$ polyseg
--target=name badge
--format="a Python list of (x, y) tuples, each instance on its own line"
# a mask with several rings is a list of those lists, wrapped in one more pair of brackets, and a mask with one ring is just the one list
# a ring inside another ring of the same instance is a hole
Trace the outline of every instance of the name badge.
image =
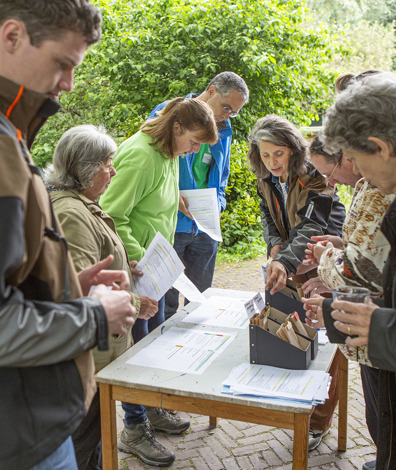
[(208, 153), (205, 153), (202, 158), (202, 162), (208, 164), (210, 164), (212, 160), (212, 155)]

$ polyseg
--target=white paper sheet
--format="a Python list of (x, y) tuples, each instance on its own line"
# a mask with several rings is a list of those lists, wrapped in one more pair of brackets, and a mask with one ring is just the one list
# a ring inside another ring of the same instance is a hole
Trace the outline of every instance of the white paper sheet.
[(249, 323), (249, 319), (246, 313), (245, 302), (246, 301), (230, 297), (216, 296), (212, 296), (197, 308), (183, 318), (182, 322), (201, 324), (219, 327), (225, 327), (243, 329), (247, 327)]
[(195, 302), (202, 303), (206, 301), (206, 298), (185, 274), (186, 273), (181, 273), (172, 286), (176, 289), (185, 297), (191, 302)]
[(290, 370), (261, 365), (256, 365), (245, 363), (233, 368), (229, 376), (223, 383), (225, 393), (249, 395), (254, 395), (264, 397), (271, 397), (296, 400), (300, 400), (306, 402), (323, 402), (328, 396), (327, 391), (330, 378), (329, 374), (321, 371), (309, 370)]
[(327, 336), (327, 332), (326, 328), (322, 328), (318, 330), (318, 344), (324, 345), (330, 342)]
[(217, 199), (217, 192), (215, 188), (206, 188), (208, 189), (184, 190), (180, 191), (188, 200), (189, 205), (188, 209), (197, 224), (198, 228), (208, 234), (213, 239), (221, 242), (222, 240), (220, 224), (220, 218)]
[(161, 233), (157, 232), (145, 254), (135, 268), (143, 272), (143, 277), (132, 276), (132, 291), (137, 294), (149, 297), (157, 301), (160, 300), (171, 287), (184, 269), (184, 266), (174, 249)]
[(237, 336), (235, 332), (227, 333), (198, 330), (192, 330), (172, 327), (159, 337), (154, 340), (151, 344), (144, 348), (126, 362), (128, 364), (167, 370), (175, 371), (183, 373), (200, 374), (217, 358), (232, 341)]

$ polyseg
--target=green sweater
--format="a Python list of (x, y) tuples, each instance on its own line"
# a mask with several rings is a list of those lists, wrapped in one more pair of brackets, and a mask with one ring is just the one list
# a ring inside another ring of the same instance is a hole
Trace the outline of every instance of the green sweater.
[(115, 168), (117, 172), (105, 193), (99, 200), (103, 210), (113, 218), (118, 233), (125, 245), (128, 253), (129, 260), (140, 260), (158, 231), (173, 245), (174, 235), (176, 226), (179, 196), (178, 181), (179, 174), (178, 167), (178, 158), (172, 160), (151, 146), (152, 138), (143, 132), (139, 131), (120, 145), (115, 161)]

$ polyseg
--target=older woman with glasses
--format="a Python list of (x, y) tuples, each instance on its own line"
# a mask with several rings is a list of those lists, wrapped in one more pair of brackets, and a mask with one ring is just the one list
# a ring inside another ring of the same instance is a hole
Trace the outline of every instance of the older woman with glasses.
[[(67, 240), (77, 273), (111, 255), (114, 259), (109, 269), (126, 270), (131, 281), (132, 270), (124, 246), (115, 229), (114, 221), (99, 206), (98, 199), (106, 190), (112, 178), (116, 173), (113, 164), (113, 159), (117, 148), (115, 142), (102, 130), (90, 125), (71, 128), (61, 137), (54, 152), (53, 163), (46, 169), (46, 176), (55, 212), (59, 219)], [(95, 468), (100, 456), (97, 447), (101, 437), (100, 426), (99, 393), (97, 393), (86, 417), (72, 436), (79, 469)], [(126, 335), (122, 336), (110, 336), (109, 341), (109, 349), (104, 351), (93, 349), (96, 373), (121, 354), (132, 345), (131, 327)], [(158, 307), (157, 302), (146, 297), (140, 297), (132, 294), (132, 302), (136, 309), (139, 318), (148, 319), (156, 313)]]
[[(368, 356), (373, 366), (378, 368), (377, 375), (377, 382), (372, 388), (372, 396), (377, 407), (376, 415), (377, 423), (376, 434), (373, 438), (377, 446), (377, 460), (364, 464), (363, 469), (373, 469), (390, 470), (396, 468), (396, 436), (394, 430), (396, 426), (396, 349), (395, 344), (396, 320), (396, 238), (395, 234), (396, 218), (396, 201), (393, 201), (386, 212), (381, 225), (381, 231), (390, 243), (390, 252), (385, 264), (382, 275), (382, 284), (384, 292), (384, 301), (375, 303), (382, 304), (381, 309), (373, 303), (364, 304), (317, 299), (308, 300), (307, 304), (311, 308), (323, 307), (323, 312), (319, 309), (318, 314), (324, 321), (330, 341), (337, 343), (345, 343), (350, 347), (368, 346)], [(385, 194), (396, 194), (396, 73), (382, 73), (374, 76), (369, 76), (350, 86), (338, 96), (336, 101), (326, 113), (322, 138), (325, 146), (335, 150), (342, 150), (345, 157), (351, 160), (355, 171), (361, 174), (372, 184), (376, 186)]]

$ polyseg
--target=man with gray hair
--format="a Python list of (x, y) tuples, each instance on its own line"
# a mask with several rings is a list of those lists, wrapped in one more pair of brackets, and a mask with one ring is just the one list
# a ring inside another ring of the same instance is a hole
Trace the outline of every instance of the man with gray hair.
[[(249, 98), (249, 90), (244, 80), (235, 73), (227, 71), (215, 76), (209, 83), (203, 93), (199, 94), (192, 93), (186, 96), (192, 97), (205, 102), (212, 108), (218, 128), (219, 138), (215, 145), (203, 144), (197, 153), (190, 153), (179, 157), (179, 190), (185, 190), (215, 188), (217, 192), (219, 218), (226, 207), (225, 190), (227, 184), (230, 168), (230, 157), (231, 143), (233, 134), (229, 118), (236, 117)], [(202, 292), (211, 286), (214, 272), (218, 243), (205, 233), (199, 230), (188, 211), (186, 201), (181, 195), (179, 206), (178, 219), (175, 236), (174, 247), (185, 266), (185, 274), (198, 288)], [(179, 307), (179, 292), (172, 288), (166, 295), (165, 312), (165, 320), (173, 315)], [(148, 118), (153, 118), (157, 112), (166, 106), (167, 101), (155, 107)]]

